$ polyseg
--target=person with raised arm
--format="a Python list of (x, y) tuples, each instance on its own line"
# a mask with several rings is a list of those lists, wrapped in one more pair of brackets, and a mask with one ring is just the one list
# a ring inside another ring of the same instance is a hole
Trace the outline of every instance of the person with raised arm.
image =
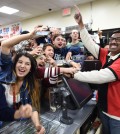
[(27, 40), (35, 37), (35, 32), (36, 34), (37, 29), (35, 29), (31, 32), (26, 34), (21, 35), (17, 35), (1, 42), (0, 63), (0, 114), (0, 120), (5, 121), (21, 120), (23, 118), (31, 118), (32, 121), (37, 131), (37, 134), (42, 134), (46, 133), (44, 128), (40, 123), (39, 119), (40, 103), (39, 92), (40, 94), (40, 83), (38, 79), (43, 78), (45, 78), (60, 74), (61, 73), (68, 73), (72, 74), (76, 72), (78, 70), (74, 68), (37, 68), (37, 64), (35, 59), (33, 56), (26, 52), (21, 52), (17, 54), (16, 55), (12, 61), (12, 58), (11, 51), (10, 51), (13, 46), (24, 40)]
[(102, 133), (105, 134), (119, 134), (120, 132), (120, 89), (119, 91), (120, 85), (120, 66), (119, 68), (120, 62), (120, 30), (115, 31), (112, 35), (109, 42), (109, 50), (102, 48), (93, 41), (90, 36), (84, 25), (83, 21), (82, 16), (78, 7), (76, 5), (75, 8), (76, 12), (74, 17), (80, 28), (80, 34), (82, 41), (87, 49), (94, 55), (94, 57), (100, 60), (102, 64), (102, 68), (98, 71), (97, 70), (86, 72), (82, 72), (80, 71), (74, 74), (74, 79), (76, 79), (83, 82), (99, 84), (98, 95), (98, 109), (100, 114), (100, 118), (102, 123)]

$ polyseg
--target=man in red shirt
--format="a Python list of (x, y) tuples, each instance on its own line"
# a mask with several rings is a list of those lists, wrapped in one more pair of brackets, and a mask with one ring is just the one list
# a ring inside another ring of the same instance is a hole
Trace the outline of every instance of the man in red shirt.
[(98, 71), (96, 70), (88, 72), (80, 72), (80, 71), (74, 74), (74, 79), (76, 79), (85, 82), (91, 83), (100, 84), (100, 86), (98, 90), (98, 108), (100, 113), (100, 117), (103, 125), (103, 134), (119, 134), (120, 132), (120, 89), (119, 91), (120, 85), (120, 30), (114, 32), (110, 39), (109, 44), (109, 50), (102, 48), (93, 41), (87, 31), (84, 25), (82, 18), (82, 16), (77, 6), (76, 8), (76, 13), (74, 17), (80, 28), (80, 34), (82, 41), (87, 49), (94, 55), (94, 57), (100, 60), (102, 64), (102, 69), (101, 69)]

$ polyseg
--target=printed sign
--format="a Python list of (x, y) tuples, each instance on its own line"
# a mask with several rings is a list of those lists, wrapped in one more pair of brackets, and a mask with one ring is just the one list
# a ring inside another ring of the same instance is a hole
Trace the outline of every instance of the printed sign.
[(9, 38), (15, 35), (21, 34), (19, 33), (22, 31), (22, 27), (20, 22), (17, 23), (15, 23), (4, 27), (0, 28), (0, 36), (3, 36), (3, 38)]

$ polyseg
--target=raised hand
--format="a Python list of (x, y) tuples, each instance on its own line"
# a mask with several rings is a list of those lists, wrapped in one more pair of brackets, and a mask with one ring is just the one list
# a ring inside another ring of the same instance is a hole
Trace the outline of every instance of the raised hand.
[(98, 34), (99, 38), (102, 38), (102, 32), (98, 27)]
[(38, 46), (31, 51), (29, 53), (34, 56), (37, 55), (38, 55), (42, 54), (43, 50), (42, 51), (42, 47)]
[(30, 38), (38, 38), (40, 36), (36, 35), (36, 32), (45, 31), (49, 30), (48, 29), (48, 26), (40, 25), (39, 25), (35, 27), (33, 31), (28, 34), (30, 34)]
[(37, 29), (40, 31), (44, 31), (48, 30), (48, 26), (43, 25), (39, 25), (34, 28)]
[(61, 34), (61, 32), (58, 28), (52, 27), (51, 26), (50, 30), (52, 33), (52, 35), (56, 35)]
[(52, 57), (48, 56), (46, 56), (46, 62), (49, 63), (51, 64), (49, 65), (55, 65), (56, 67), (56, 62), (55, 61)]
[(81, 30), (84, 26), (82, 18), (82, 16), (78, 7), (76, 5), (74, 6), (75, 8), (75, 12), (76, 12), (74, 16), (75, 19), (78, 24), (79, 24)]

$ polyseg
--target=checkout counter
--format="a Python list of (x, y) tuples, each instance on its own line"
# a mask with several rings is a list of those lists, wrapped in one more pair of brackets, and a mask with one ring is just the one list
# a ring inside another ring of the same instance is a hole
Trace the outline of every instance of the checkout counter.
[[(88, 92), (90, 91), (90, 97), (92, 92), (89, 90), (90, 88), (84, 83), (71, 79), (66, 79), (62, 78), (63, 82), (58, 88), (62, 88), (60, 87), (62, 86), (70, 92), (68, 93), (72, 94), (72, 98), (75, 103), (77, 107), (77, 109), (73, 110), (67, 109), (67, 116), (73, 119), (73, 122), (71, 123), (67, 123), (69, 124), (68, 126), (66, 122), (65, 124), (63, 119), (63, 121), (61, 121), (61, 117), (63, 117), (63, 107), (59, 109), (58, 109), (54, 112), (53, 112), (49, 110), (41, 113), (40, 120), (41, 120), (41, 124), (45, 127), (46, 131), (46, 133), (44, 134), (86, 134), (91, 125), (91, 124), (95, 119), (97, 115), (96, 100), (91, 99), (89, 98), (89, 94)], [(27, 119), (27, 120), (18, 121), (8, 122), (3, 122), (1, 126), (0, 127), (0, 134), (35, 134), (36, 131), (32, 123), (31, 119)], [(66, 96), (65, 91), (62, 90), (63, 94), (64, 92), (64, 97)], [(89, 100), (86, 100), (86, 96), (88, 96)], [(86, 101), (84, 103), (84, 97)], [(83, 91), (85, 93), (82, 95)], [(76, 93), (74, 92), (76, 89)], [(78, 90), (79, 92), (79, 93), (77, 92)], [(82, 100), (80, 98), (81, 96)], [(75, 88), (74, 90), (72, 89)], [(66, 117), (66, 112), (65, 115)], [(80, 92), (80, 96), (79, 94)]]
[[(96, 101), (90, 100), (88, 103), (83, 106), (83, 108), (75, 110), (68, 110), (68, 115), (73, 118), (73, 123), (71, 125), (67, 125), (60, 122), (60, 118), (62, 113), (61, 114), (61, 110), (57, 110), (56, 112), (52, 112), (48, 111), (41, 115), (40, 119), (42, 123), (46, 130), (46, 134), (85, 134), (96, 117), (97, 112), (96, 111)], [(0, 128), (0, 134), (34, 134), (36, 130), (35, 130), (33, 125), (30, 119), (23, 121), (16, 121), (8, 123), (9, 122), (4, 122), (2, 126)]]

